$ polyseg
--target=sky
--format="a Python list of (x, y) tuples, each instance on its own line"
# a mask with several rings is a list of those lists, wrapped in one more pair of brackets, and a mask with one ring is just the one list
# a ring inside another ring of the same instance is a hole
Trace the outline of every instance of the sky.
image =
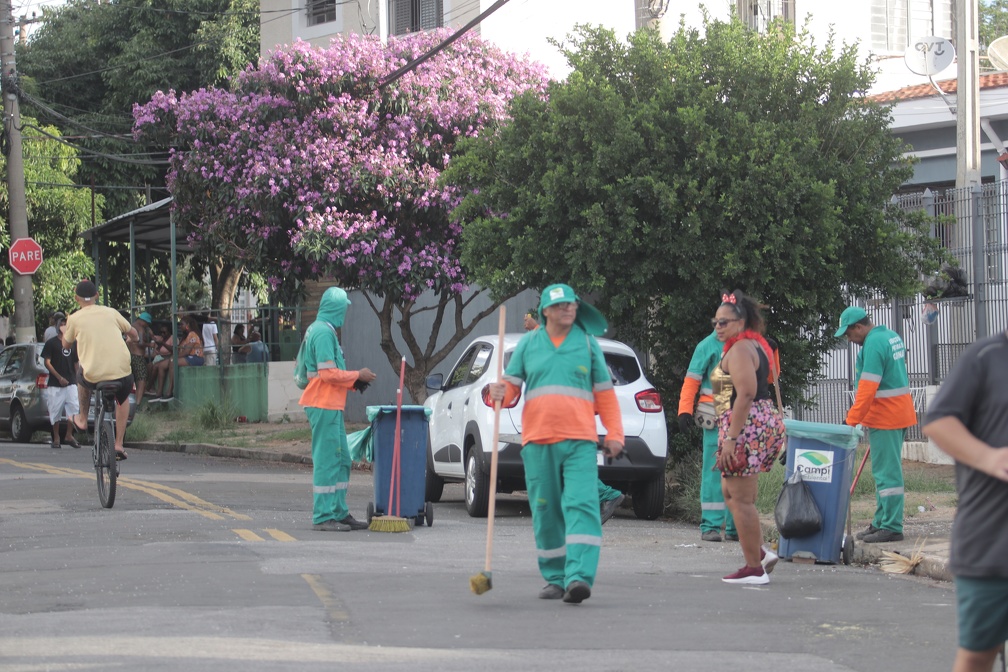
[[(44, 7), (50, 6), (58, 6), (64, 4), (65, 0), (13, 0), (13, 11), (15, 19), (24, 16), (31, 16), (34, 11), (37, 15), (41, 15)], [(38, 24), (35, 24), (28, 27), (29, 34)]]

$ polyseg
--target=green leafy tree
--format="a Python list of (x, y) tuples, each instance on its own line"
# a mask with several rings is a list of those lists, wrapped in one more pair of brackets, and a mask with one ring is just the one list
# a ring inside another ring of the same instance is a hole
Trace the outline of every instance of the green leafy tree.
[[(73, 187), (81, 163), (74, 149), (43, 134), (58, 135), (59, 129), (47, 125), (39, 131), (25, 129), (23, 136), (23, 146), (28, 230), (43, 248), (43, 264), (33, 277), (33, 292), (35, 307), (35, 322), (40, 339), (51, 313), (56, 310), (67, 311), (74, 307), (73, 299), (74, 287), (79, 279), (93, 274), (93, 261), (86, 253), (79, 234), (91, 225), (91, 197), (89, 192)], [(0, 312), (10, 314), (13, 309), (13, 272), (5, 262), (0, 268)], [(0, 248), (7, 250), (10, 245), (9, 223), (5, 218), (0, 229)], [(5, 216), (10, 207), (5, 179), (0, 190), (0, 210)], [(22, 124), (37, 126), (38, 122), (28, 117), (22, 117)], [(96, 208), (100, 212), (102, 201), (100, 195), (96, 200)], [(2, 164), (6, 172), (6, 160)]]
[[(133, 162), (124, 162), (103, 156), (87, 156), (79, 177), (86, 185), (93, 177), (97, 185), (163, 186), (167, 163), (167, 147), (137, 143), (131, 134), (133, 105), (147, 101), (156, 91), (174, 88), (186, 90), (220, 84), (259, 58), (259, 6), (255, 0), (171, 0), (153, 4), (144, 0), (121, 0), (110, 3), (96, 3), (89, 0), (73, 0), (46, 13), (46, 17), (27, 44), (19, 48), (17, 57), (24, 90), (70, 122), (48, 119), (75, 135), (96, 136), (71, 122), (99, 132), (103, 137), (80, 137), (73, 141), (88, 149)], [(137, 195), (118, 191), (108, 193), (110, 212), (117, 214), (137, 205)]]
[(798, 391), (810, 380), (823, 353), (833, 344), (833, 326), (849, 295), (913, 293), (920, 269), (929, 268), (936, 249), (919, 218), (906, 217), (888, 205), (892, 194), (911, 173), (902, 143), (889, 133), (890, 111), (865, 99), (873, 76), (859, 61), (853, 47), (815, 46), (808, 35), (782, 23), (771, 35), (756, 34), (739, 23), (706, 20), (702, 31), (682, 26), (666, 45), (654, 31), (639, 31), (623, 42), (608, 30), (582, 27), (564, 43), (572, 71), (566, 81), (550, 84), (547, 98), (526, 95), (513, 102), (511, 123), (493, 135), (466, 141), (444, 177), (470, 189), (455, 215), (466, 222), (461, 255), (476, 281), (500, 293), (562, 281), (596, 297), (618, 335), (647, 349), (653, 358), (655, 379), (672, 408), (694, 345), (708, 334), (722, 291), (741, 288), (769, 305), (768, 332), (781, 342), (786, 387)]
[(1008, 35), (1008, 0), (981, 0), (979, 4), (979, 32), (980, 42), (985, 48), (995, 39), (1002, 36)]
[[(80, 184), (94, 184), (107, 201), (106, 212), (114, 216), (143, 205), (147, 193), (135, 187), (152, 187), (154, 200), (164, 197), (169, 147), (133, 138), (133, 106), (147, 101), (158, 91), (171, 89), (190, 90), (222, 84), (259, 58), (259, 5), (257, 0), (167, 0), (153, 4), (147, 0), (118, 0), (114, 2), (71, 0), (64, 5), (47, 10), (44, 21), (17, 53), (23, 109), (59, 126), (84, 151), (77, 179)], [(199, 275), (209, 267), (215, 292), (234, 292), (242, 273), (221, 259), (201, 258), (193, 268)], [(155, 258), (151, 283), (142, 289), (156, 294), (141, 296), (140, 300), (166, 300), (168, 295), (167, 259)], [(128, 257), (121, 246), (110, 255), (110, 277), (128, 276)], [(122, 307), (128, 304), (128, 284), (119, 282), (112, 287), (112, 302)]]

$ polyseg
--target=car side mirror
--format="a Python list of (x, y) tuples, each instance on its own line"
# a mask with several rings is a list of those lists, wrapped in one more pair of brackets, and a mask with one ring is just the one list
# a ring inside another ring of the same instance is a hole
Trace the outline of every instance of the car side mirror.
[(428, 390), (435, 391), (441, 391), (443, 384), (443, 374), (430, 374), (425, 380), (425, 385)]

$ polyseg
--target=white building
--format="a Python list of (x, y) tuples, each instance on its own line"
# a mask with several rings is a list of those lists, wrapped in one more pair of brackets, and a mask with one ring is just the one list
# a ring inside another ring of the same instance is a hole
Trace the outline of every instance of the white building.
[[(944, 94), (945, 99), (929, 84), (909, 86), (874, 96), (876, 101), (893, 105), (892, 133), (911, 145), (908, 154), (917, 159), (914, 175), (906, 185), (908, 189), (921, 190), (927, 187), (931, 189), (954, 186), (956, 177), (956, 118), (949, 105), (955, 103), (958, 83), (953, 79), (935, 81)], [(981, 128), (980, 147), (980, 176), (983, 183), (1008, 180), (1006, 145), (1008, 141), (1008, 72), (996, 72), (979, 76), (979, 115)]]
[[(524, 53), (545, 64), (554, 77), (563, 77), (567, 71), (566, 62), (549, 39), (561, 40), (578, 24), (602, 24), (623, 36), (648, 23), (657, 23), (663, 35), (671, 36), (682, 19), (689, 26), (701, 26), (704, 10), (713, 18), (727, 20), (733, 10), (755, 30), (766, 30), (772, 18), (781, 17), (807, 27), (817, 45), (824, 45), (832, 32), (839, 41), (858, 45), (861, 57), (876, 63), (880, 72), (874, 91), (887, 91), (909, 85), (927, 83), (927, 78), (910, 72), (902, 61), (905, 50), (918, 38), (934, 34), (954, 41), (953, 0), (848, 0), (844, 3), (821, 0), (712, 0), (705, 5), (695, 0), (510, 0), (475, 28), (483, 38), (511, 52)], [(299, 39), (324, 47), (333, 35), (347, 33), (378, 34), (383, 40), (391, 35), (446, 26), (458, 29), (492, 6), (495, 0), (261, 0), (261, 54)], [(953, 65), (939, 77), (955, 76)]]

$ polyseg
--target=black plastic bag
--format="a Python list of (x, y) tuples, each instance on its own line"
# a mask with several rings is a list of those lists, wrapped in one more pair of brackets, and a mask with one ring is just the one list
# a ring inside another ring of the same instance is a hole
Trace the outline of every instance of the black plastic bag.
[(775, 520), (781, 537), (789, 539), (807, 537), (819, 532), (822, 528), (822, 516), (808, 485), (803, 479), (800, 472), (795, 471), (791, 478), (784, 483), (776, 504), (774, 512)]

